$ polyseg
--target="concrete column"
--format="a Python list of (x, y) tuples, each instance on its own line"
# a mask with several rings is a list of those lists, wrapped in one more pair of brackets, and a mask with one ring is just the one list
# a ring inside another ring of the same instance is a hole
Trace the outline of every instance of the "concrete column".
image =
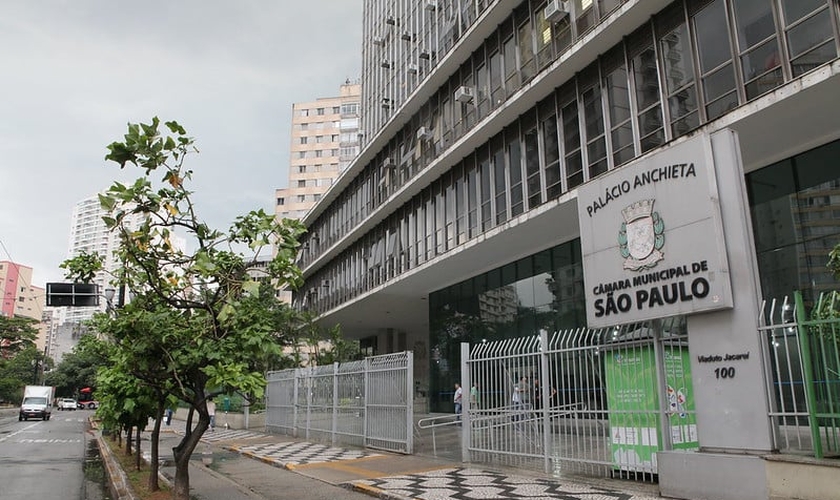
[(751, 221), (737, 134), (729, 129), (711, 134), (710, 146), (714, 164), (725, 243), (730, 272), (734, 307), (726, 310), (692, 315), (687, 318), (694, 396), (696, 406), (700, 452), (671, 451), (659, 453), (658, 461), (662, 495), (678, 498), (712, 498), (722, 500), (767, 500), (765, 467), (760, 455), (771, 451), (773, 444), (765, 371), (758, 332), (759, 299), (761, 295)]

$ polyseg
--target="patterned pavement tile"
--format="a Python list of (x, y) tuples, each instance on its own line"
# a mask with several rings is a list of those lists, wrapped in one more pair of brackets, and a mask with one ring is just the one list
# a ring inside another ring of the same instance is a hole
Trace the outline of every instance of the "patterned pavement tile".
[(245, 454), (260, 458), (260, 459), (285, 466), (327, 462), (343, 460), (351, 460), (366, 457), (381, 456), (381, 454), (368, 452), (364, 450), (347, 449), (337, 448), (315, 443), (301, 442), (283, 442), (279, 443), (261, 444), (236, 447), (236, 451)]
[(520, 499), (539, 500), (655, 500), (655, 498), (632, 494), (595, 486), (534, 477), (507, 475), (498, 472), (467, 468), (454, 468), (434, 471), (427, 473), (353, 481), (353, 485), (362, 485), (367, 488), (377, 490), (387, 497), (426, 500), (472, 500), (497, 499), (516, 500)]
[(202, 437), (202, 441), (213, 442), (232, 440), (265, 438), (265, 434), (241, 430), (232, 430), (218, 429), (214, 431), (207, 430)]

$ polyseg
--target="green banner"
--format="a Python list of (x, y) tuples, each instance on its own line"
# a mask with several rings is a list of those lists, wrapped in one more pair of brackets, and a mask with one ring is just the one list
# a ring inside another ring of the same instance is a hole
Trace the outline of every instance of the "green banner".
[(664, 366), (667, 386), (663, 395), (668, 402), (669, 424), (665, 429), (660, 424), (659, 392), (657, 385), (655, 354), (652, 346), (627, 348), (606, 352), (605, 367), (607, 400), (609, 415), (610, 439), (614, 469), (657, 473), (656, 452), (661, 450), (663, 441), (661, 432), (670, 432), (670, 438), (674, 449), (690, 449), (698, 447), (693, 396), (691, 392), (690, 361), (686, 347), (666, 348), (664, 355)]

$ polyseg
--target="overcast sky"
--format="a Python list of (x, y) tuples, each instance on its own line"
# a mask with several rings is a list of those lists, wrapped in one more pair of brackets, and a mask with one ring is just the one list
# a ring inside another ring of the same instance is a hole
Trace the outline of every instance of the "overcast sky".
[(362, 0), (235, 0), (148, 0), (141, 2), (106, 0), (0, 0), (0, 257), (34, 268), (34, 286), (64, 279), (58, 265), (67, 258), (71, 211), (77, 202), (109, 187), (114, 180), (130, 181), (139, 176), (141, 170), (120, 171), (118, 165), (104, 161), (107, 144), (122, 138), (128, 122), (149, 122), (152, 117), (178, 121), (196, 141), (201, 153), (188, 159), (200, 216), (217, 229), (226, 229), (235, 217), (253, 209), (274, 210), (274, 188), (288, 186), (289, 136), (292, 103), (337, 95), (344, 80), (360, 78)]

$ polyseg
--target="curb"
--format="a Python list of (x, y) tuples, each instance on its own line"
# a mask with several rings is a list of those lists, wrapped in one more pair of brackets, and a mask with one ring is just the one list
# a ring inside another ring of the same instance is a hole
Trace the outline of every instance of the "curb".
[(410, 497), (404, 496), (386, 491), (376, 487), (351, 481), (346, 483), (341, 483), (341, 486), (349, 490), (354, 491), (385, 500), (414, 500)]
[(112, 497), (116, 500), (138, 500), (130, 486), (127, 476), (120, 465), (114, 457), (108, 445), (102, 441), (102, 437), (97, 435), (95, 437), (108, 479), (109, 490)]

